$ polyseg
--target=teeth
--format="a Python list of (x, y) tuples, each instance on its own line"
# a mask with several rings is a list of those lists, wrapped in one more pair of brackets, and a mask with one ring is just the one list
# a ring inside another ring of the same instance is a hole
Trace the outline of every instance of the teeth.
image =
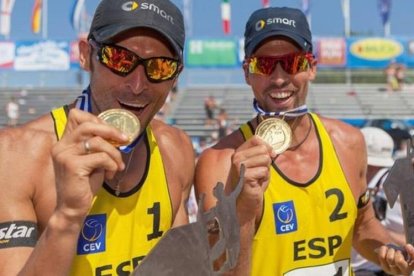
[(275, 93), (271, 94), (271, 97), (277, 99), (282, 99), (290, 97), (292, 94), (292, 92), (277, 92), (279, 93)]
[(125, 104), (128, 106), (136, 108), (143, 108), (144, 106), (143, 105), (133, 104)]
[(121, 102), (122, 105), (134, 108), (142, 108), (146, 106), (144, 105), (143, 105), (135, 103), (129, 103)]

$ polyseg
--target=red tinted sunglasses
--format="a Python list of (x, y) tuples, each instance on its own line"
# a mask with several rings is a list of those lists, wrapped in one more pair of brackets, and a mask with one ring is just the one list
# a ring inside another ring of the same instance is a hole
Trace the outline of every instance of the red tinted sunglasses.
[(168, 57), (153, 57), (144, 59), (140, 57), (133, 52), (119, 45), (107, 44), (102, 44), (90, 39), (90, 44), (97, 49), (97, 55), (100, 63), (109, 69), (114, 73), (120, 76), (126, 76), (132, 72), (135, 68), (141, 64), (144, 66), (146, 76), (149, 81), (156, 83), (173, 79), (181, 71), (181, 63), (176, 59)]
[(295, 74), (302, 71), (305, 71), (314, 58), (312, 53), (297, 52), (279, 56), (255, 56), (247, 58), (245, 62), (248, 64), (248, 68), (250, 73), (264, 75), (270, 75), (275, 69), (278, 63), (279, 63), (284, 71), (289, 74)]

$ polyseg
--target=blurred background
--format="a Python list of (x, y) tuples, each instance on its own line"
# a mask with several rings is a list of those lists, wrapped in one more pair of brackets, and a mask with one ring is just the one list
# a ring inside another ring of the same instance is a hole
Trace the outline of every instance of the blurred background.
[[(302, 9), (307, 16), (313, 33), (314, 53), (318, 61), (318, 78), (311, 84), (308, 99), (308, 107), (314, 112), (340, 119), (359, 127), (369, 125), (381, 127), (391, 134), (396, 142), (412, 137), (414, 126), (414, 0), (243, 0), (172, 0), (184, 13), (187, 38), (185, 52), (185, 66), (177, 88), (173, 90), (165, 106), (158, 114), (158, 118), (183, 129), (192, 137), (197, 152), (201, 151), (222, 136), (237, 128), (239, 124), (255, 116), (252, 106), (252, 93), (244, 81), (241, 65), (244, 57), (243, 46), (244, 25), (251, 13), (258, 8), (270, 6), (287, 6)], [(0, 128), (18, 125), (47, 112), (53, 108), (73, 101), (88, 83), (88, 75), (79, 68), (77, 41), (86, 35), (98, 0), (0, 0)]]

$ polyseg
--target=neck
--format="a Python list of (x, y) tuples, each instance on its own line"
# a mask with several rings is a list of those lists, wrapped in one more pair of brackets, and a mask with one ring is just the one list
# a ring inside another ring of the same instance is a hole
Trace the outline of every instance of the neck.
[(312, 119), (311, 119), (310, 115), (306, 114), (306, 115), (299, 118), (297, 118), (297, 124), (294, 120), (294, 122), (290, 124), (292, 130), (293, 136), (292, 146), (287, 149), (293, 151), (297, 149), (304, 143), (305, 143), (309, 136), (313, 127)]

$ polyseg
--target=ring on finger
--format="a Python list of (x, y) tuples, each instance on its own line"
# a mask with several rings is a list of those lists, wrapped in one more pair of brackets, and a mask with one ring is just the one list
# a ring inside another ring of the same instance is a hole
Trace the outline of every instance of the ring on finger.
[(88, 140), (85, 140), (83, 144), (86, 155), (87, 154), (91, 153), (91, 148), (90, 144)]

